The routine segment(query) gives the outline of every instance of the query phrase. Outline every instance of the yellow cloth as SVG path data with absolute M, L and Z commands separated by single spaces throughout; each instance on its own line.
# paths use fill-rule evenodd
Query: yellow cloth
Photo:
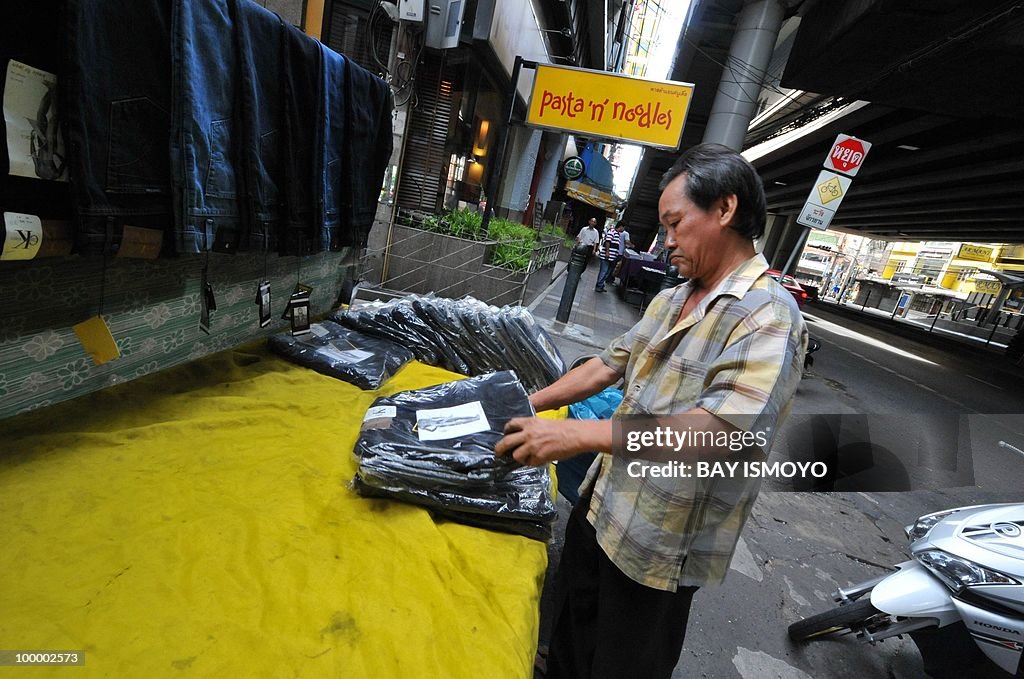
M 0 647 L 7 649 L 83 649 L 87 657 L 83 668 L 0 668 L 0 677 L 30 671 L 34 676 L 177 677 L 511 678 L 532 676 L 546 548 L 540 541 L 434 520 L 425 509 L 392 501 L 362 499 L 349 487 L 357 466 L 352 451 L 363 413 L 377 395 L 445 382 L 460 376 L 418 363 L 409 364 L 379 392 L 367 392 L 272 356 L 261 346 L 229 351 L 64 404 L 0 422 Z

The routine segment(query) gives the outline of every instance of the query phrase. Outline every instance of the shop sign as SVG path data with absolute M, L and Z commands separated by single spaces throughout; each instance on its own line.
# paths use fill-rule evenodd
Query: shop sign
M 566 179 L 573 180 L 577 179 L 582 176 L 585 170 L 585 165 L 582 159 L 578 156 L 573 156 L 564 160 L 562 167 L 563 174 Z
M 966 260 L 986 262 L 990 262 L 993 254 L 993 249 L 986 247 L 967 244 L 962 244 L 957 255 L 957 258 Z
M 539 64 L 536 69 L 526 122 L 531 126 L 579 133 L 607 139 L 614 139 L 674 150 L 679 147 L 684 124 L 694 88 L 692 84 L 664 81 L 654 81 L 584 69 Z
M 1001 288 L 1001 284 L 998 280 L 982 279 L 974 279 L 974 283 L 975 291 L 986 294 L 998 294 Z

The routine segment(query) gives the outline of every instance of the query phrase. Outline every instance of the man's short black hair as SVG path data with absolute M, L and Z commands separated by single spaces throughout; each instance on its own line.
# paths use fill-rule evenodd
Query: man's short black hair
M 702 210 L 709 210 L 715 201 L 732 194 L 737 196 L 736 214 L 731 228 L 752 240 L 763 235 L 766 221 L 766 201 L 762 181 L 753 166 L 737 152 L 721 144 L 705 143 L 693 147 L 684 152 L 663 176 L 658 188 L 663 192 L 667 185 L 680 175 L 686 173 L 685 187 L 688 198 Z

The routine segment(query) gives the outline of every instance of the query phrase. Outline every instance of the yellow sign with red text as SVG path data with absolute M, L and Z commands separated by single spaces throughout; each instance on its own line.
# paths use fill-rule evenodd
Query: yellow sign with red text
M 544 65 L 538 65 L 531 95 L 526 123 L 532 126 L 576 132 L 598 137 L 632 142 L 669 149 L 678 148 L 694 85 L 685 83 L 647 80 L 583 69 Z

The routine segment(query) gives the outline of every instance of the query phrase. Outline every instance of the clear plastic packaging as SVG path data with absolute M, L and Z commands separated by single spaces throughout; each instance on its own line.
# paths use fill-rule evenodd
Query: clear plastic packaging
M 455 521 L 548 540 L 556 511 L 551 496 L 552 483 L 547 468 L 522 466 L 509 457 L 497 458 L 493 451 L 509 418 L 534 415 L 526 393 L 513 371 L 504 371 L 379 398 L 367 412 L 355 449 L 360 464 L 353 484 L 362 495 L 388 497 L 426 506 Z
M 415 356 L 410 350 L 392 341 L 362 334 L 328 320 L 312 324 L 310 333 L 295 337 L 289 333 L 271 335 L 268 341 L 271 350 L 298 364 L 312 369 L 322 374 L 340 379 L 366 390 L 375 390 Z
M 377 303 L 335 312 L 332 318 L 342 325 L 377 336 L 393 340 L 413 350 L 419 360 L 470 376 L 506 369 L 514 369 L 528 390 L 535 391 L 557 380 L 566 370 L 565 363 L 548 335 L 525 308 L 517 306 L 495 307 L 471 298 L 456 300 L 413 295 L 386 303 Z

